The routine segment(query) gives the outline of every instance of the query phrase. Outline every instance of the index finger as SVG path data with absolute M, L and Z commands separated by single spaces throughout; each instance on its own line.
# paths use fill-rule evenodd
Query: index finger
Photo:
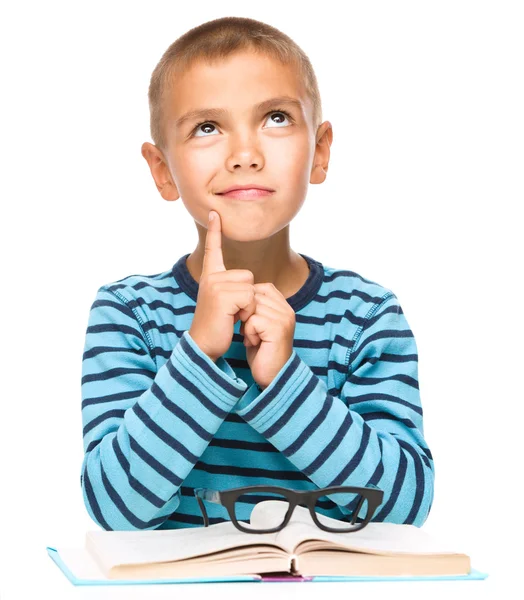
M 219 214 L 215 211 L 210 211 L 209 216 L 214 218 L 208 221 L 208 228 L 206 236 L 204 257 L 203 262 L 202 275 L 207 275 L 211 273 L 218 272 L 226 270 L 223 260 L 222 245 L 221 219 Z

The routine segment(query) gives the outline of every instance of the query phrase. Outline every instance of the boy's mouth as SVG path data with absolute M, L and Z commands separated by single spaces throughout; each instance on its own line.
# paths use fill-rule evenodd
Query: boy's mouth
M 272 194 L 274 191 L 266 189 L 254 188 L 249 188 L 245 189 L 234 189 L 230 191 L 216 194 L 218 195 L 222 195 L 229 198 L 234 198 L 246 200 L 262 198 Z
M 225 194 L 236 190 L 257 189 L 264 190 L 272 192 L 274 189 L 268 187 L 254 182 L 251 182 L 247 184 L 241 184 L 233 185 L 222 190 L 219 194 Z

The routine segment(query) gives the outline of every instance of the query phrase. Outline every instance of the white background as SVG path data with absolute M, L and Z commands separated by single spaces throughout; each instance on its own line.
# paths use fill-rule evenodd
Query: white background
M 474 567 L 490 574 L 487 581 L 464 584 L 463 592 L 493 590 L 521 567 L 522 467 L 522 298 L 522 223 L 524 147 L 523 18 L 520 2 L 413 1 L 363 2 L 94 2 L 83 2 L 18 2 L 2 8 L 0 27 L 2 95 L 1 102 L 2 295 L 1 507 L 1 563 L 0 598 L 15 598 L 55 586 L 56 598 L 88 596 L 88 591 L 71 586 L 47 557 L 46 546 L 82 544 L 85 531 L 96 527 L 84 507 L 79 478 L 83 455 L 80 386 L 82 353 L 89 309 L 99 286 L 132 274 L 154 274 L 167 269 L 197 245 L 196 227 L 181 202 L 166 202 L 160 197 L 139 147 L 150 139 L 147 91 L 152 71 L 166 48 L 181 34 L 202 22 L 225 16 L 245 16 L 267 22 L 291 36 L 308 55 L 316 72 L 323 101 L 323 119 L 332 122 L 334 135 L 327 181 L 310 187 L 304 207 L 291 225 L 292 247 L 332 267 L 350 269 L 395 291 L 417 341 L 425 437 L 436 462 L 435 501 L 424 528 L 470 554 Z M 410 588 L 418 597 L 448 594 L 441 581 Z M 210 593 L 194 586 L 183 593 Z M 366 595 L 378 594 L 377 587 L 367 586 Z

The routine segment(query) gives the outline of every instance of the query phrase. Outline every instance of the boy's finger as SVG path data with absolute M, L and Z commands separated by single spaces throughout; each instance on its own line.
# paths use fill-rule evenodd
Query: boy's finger
M 212 273 L 226 270 L 223 260 L 222 247 L 221 218 L 219 214 L 215 211 L 210 211 L 209 216 L 214 216 L 214 220 L 209 220 L 207 233 L 206 235 L 205 250 L 203 262 L 202 276 Z

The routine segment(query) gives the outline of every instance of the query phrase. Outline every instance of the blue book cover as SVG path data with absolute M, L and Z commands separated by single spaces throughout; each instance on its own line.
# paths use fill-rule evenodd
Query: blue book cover
M 83 549 L 69 549 L 62 552 L 68 556 L 62 557 L 58 549 L 51 547 L 47 547 L 47 553 L 73 585 L 79 586 L 100 585 L 145 585 L 179 583 L 197 583 L 244 582 L 248 581 L 264 583 L 269 582 L 313 582 L 336 581 L 403 581 L 466 580 L 478 580 L 487 578 L 488 574 L 472 568 L 468 575 L 416 576 L 298 576 L 284 573 L 274 574 L 219 576 L 194 578 L 123 580 L 107 579 L 95 563 L 91 560 Z

